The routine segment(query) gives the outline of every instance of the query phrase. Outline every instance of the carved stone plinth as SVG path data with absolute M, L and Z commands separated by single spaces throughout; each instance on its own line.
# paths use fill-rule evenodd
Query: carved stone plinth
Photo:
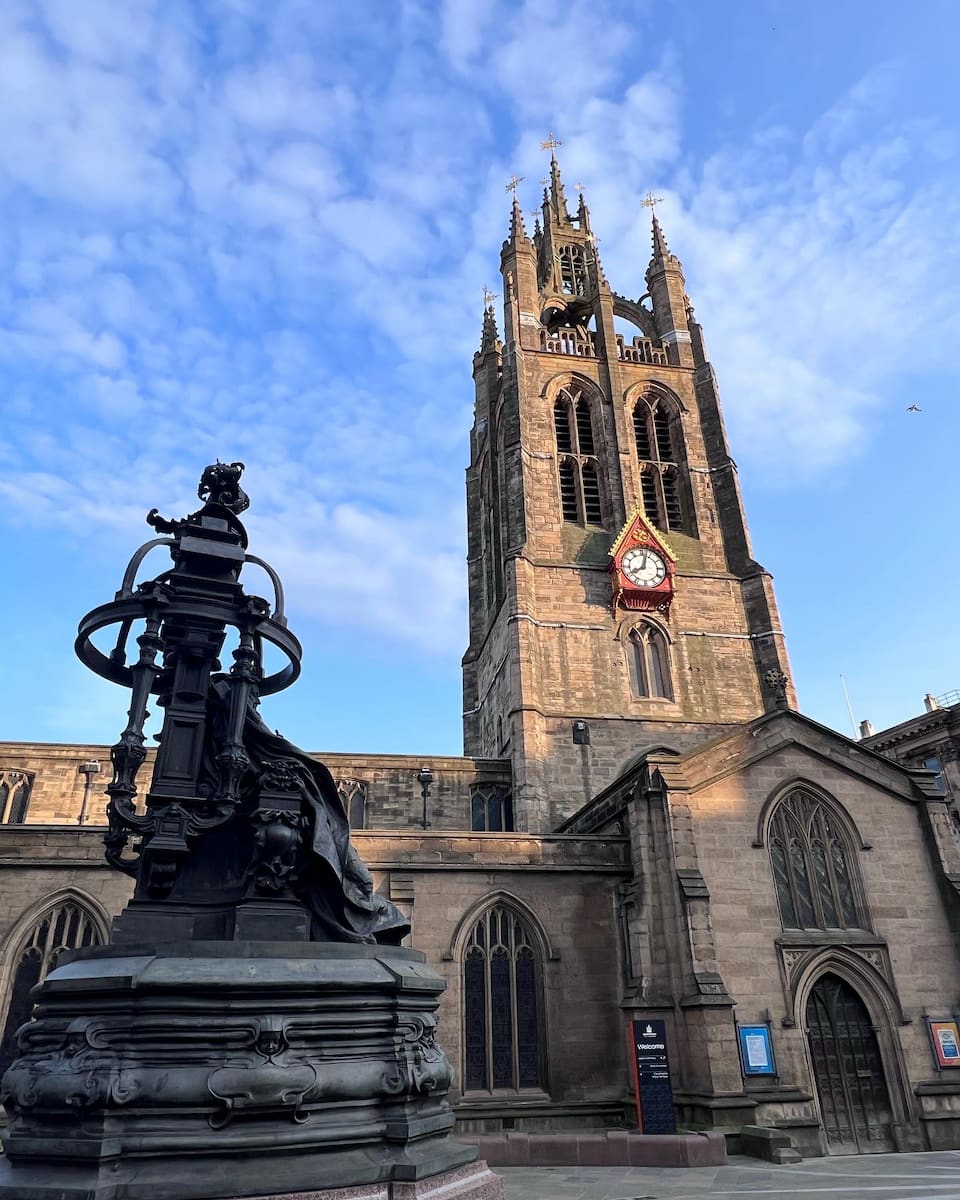
M 340 1189 L 327 1189 L 250 1198 L 248 1200 L 504 1200 L 503 1179 L 492 1173 L 484 1161 L 477 1161 L 468 1166 L 411 1182 L 391 1182 Z
M 393 947 L 324 943 L 192 942 L 152 946 L 118 945 L 78 952 L 49 975 L 36 994 L 35 1020 L 20 1032 L 20 1056 L 3 1079 L 2 1098 L 11 1120 L 4 1146 L 9 1161 L 0 1172 L 0 1196 L 7 1200 L 192 1200 L 307 1194 L 367 1184 L 388 1184 L 388 1198 L 416 1197 L 400 1187 L 464 1166 L 476 1159 L 477 1149 L 448 1140 L 454 1119 L 446 1096 L 453 1072 L 434 1038 L 437 1004 L 444 985 L 416 951 Z

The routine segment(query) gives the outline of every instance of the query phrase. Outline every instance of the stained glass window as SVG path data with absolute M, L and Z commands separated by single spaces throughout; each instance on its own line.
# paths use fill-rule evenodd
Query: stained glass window
M 510 788 L 501 784 L 478 784 L 473 787 L 471 795 L 471 826 L 474 831 L 509 832 L 513 830 L 512 798 Z
M 537 952 L 524 920 L 508 905 L 497 905 L 484 912 L 471 932 L 464 958 L 464 1078 L 466 1090 L 518 1090 L 542 1087 L 541 974 Z
M 854 878 L 855 862 L 848 838 L 829 807 L 817 796 L 799 788 L 790 792 L 776 807 L 769 828 L 769 851 L 783 928 L 865 928 L 865 919 L 856 900 Z

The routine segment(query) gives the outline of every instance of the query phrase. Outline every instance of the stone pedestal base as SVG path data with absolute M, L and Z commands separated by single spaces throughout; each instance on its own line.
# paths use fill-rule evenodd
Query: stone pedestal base
M 334 944 L 190 942 L 157 946 L 117 945 L 80 952 L 49 975 L 37 992 L 35 1018 L 19 1035 L 20 1056 L 3 1078 L 2 1099 L 11 1120 L 3 1145 L 8 1159 L 0 1175 L 0 1200 L 215 1200 L 336 1193 L 336 1189 L 382 1186 L 389 1200 L 411 1200 L 424 1192 L 402 1190 L 472 1163 L 478 1150 L 449 1140 L 454 1118 L 446 1096 L 453 1072 L 434 1038 L 436 1007 L 444 985 L 418 952 L 401 948 Z
M 466 1167 L 446 1172 L 412 1183 L 393 1183 L 369 1185 L 340 1189 L 303 1192 L 249 1198 L 249 1200 L 504 1200 L 503 1180 L 491 1172 L 482 1160 Z
M 482 1160 L 467 1166 L 408 1181 L 390 1180 L 345 1187 L 273 1191 L 252 1196 L 248 1192 L 236 1190 L 241 1182 L 240 1171 L 221 1164 L 218 1200 L 504 1200 L 503 1179 L 492 1173 Z M 149 1180 L 127 1164 L 115 1171 L 102 1170 L 98 1181 L 92 1173 L 61 1167 L 37 1167 L 30 1171 L 19 1169 L 0 1159 L 0 1195 L 15 1200 L 120 1200 L 147 1195 L 165 1198 L 174 1194 L 183 1200 L 207 1200 L 214 1193 L 196 1191 L 187 1168 L 178 1177 L 172 1176 L 164 1182 Z M 79 1177 L 87 1173 L 86 1183 Z

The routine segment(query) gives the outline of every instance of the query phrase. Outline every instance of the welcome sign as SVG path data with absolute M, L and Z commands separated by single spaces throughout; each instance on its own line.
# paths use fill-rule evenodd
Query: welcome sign
M 675 1133 L 676 1123 L 666 1039 L 666 1026 L 663 1020 L 632 1020 L 627 1028 L 639 1128 L 642 1134 Z

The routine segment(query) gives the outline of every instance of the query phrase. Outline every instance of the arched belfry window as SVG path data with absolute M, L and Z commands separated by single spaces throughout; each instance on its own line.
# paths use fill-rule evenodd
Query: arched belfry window
M 575 388 L 563 388 L 554 403 L 554 418 L 556 445 L 558 457 L 558 477 L 561 511 L 564 522 L 603 527 L 604 522 L 604 503 L 600 469 L 596 449 L 598 440 L 594 425 L 596 414 L 590 400 Z
M 98 945 L 104 941 L 100 923 L 80 901 L 67 898 L 44 911 L 16 944 L 13 951 L 14 959 L 6 969 L 7 992 L 5 997 L 6 1013 L 0 1045 L 0 1074 L 7 1070 L 17 1054 L 16 1031 L 31 1018 L 32 1007 L 31 990 L 54 969 L 63 950 Z
M 501 902 L 486 910 L 474 925 L 467 940 L 463 963 L 464 1008 L 464 1087 L 466 1091 L 524 1090 L 542 1087 L 542 965 L 537 946 L 525 920 L 509 905 Z
M 672 700 L 674 696 L 672 683 L 668 640 L 663 630 L 651 622 L 645 621 L 630 630 L 627 636 L 626 656 L 633 694 L 639 698 L 659 698 Z
M 586 262 L 583 247 L 579 245 L 562 245 L 559 250 L 559 257 L 561 284 L 561 290 L 567 295 L 585 295 L 587 288 Z
M 785 929 L 863 929 L 867 927 L 860 896 L 854 847 L 845 825 L 831 806 L 811 791 L 799 787 L 792 790 L 777 803 L 769 822 L 768 845 L 782 923 Z
M 633 424 L 636 452 L 640 469 L 641 497 L 645 515 L 658 527 L 668 531 L 689 532 L 682 492 L 681 470 L 683 461 L 681 439 L 674 408 L 664 396 L 649 394 L 639 398 L 633 408 Z

